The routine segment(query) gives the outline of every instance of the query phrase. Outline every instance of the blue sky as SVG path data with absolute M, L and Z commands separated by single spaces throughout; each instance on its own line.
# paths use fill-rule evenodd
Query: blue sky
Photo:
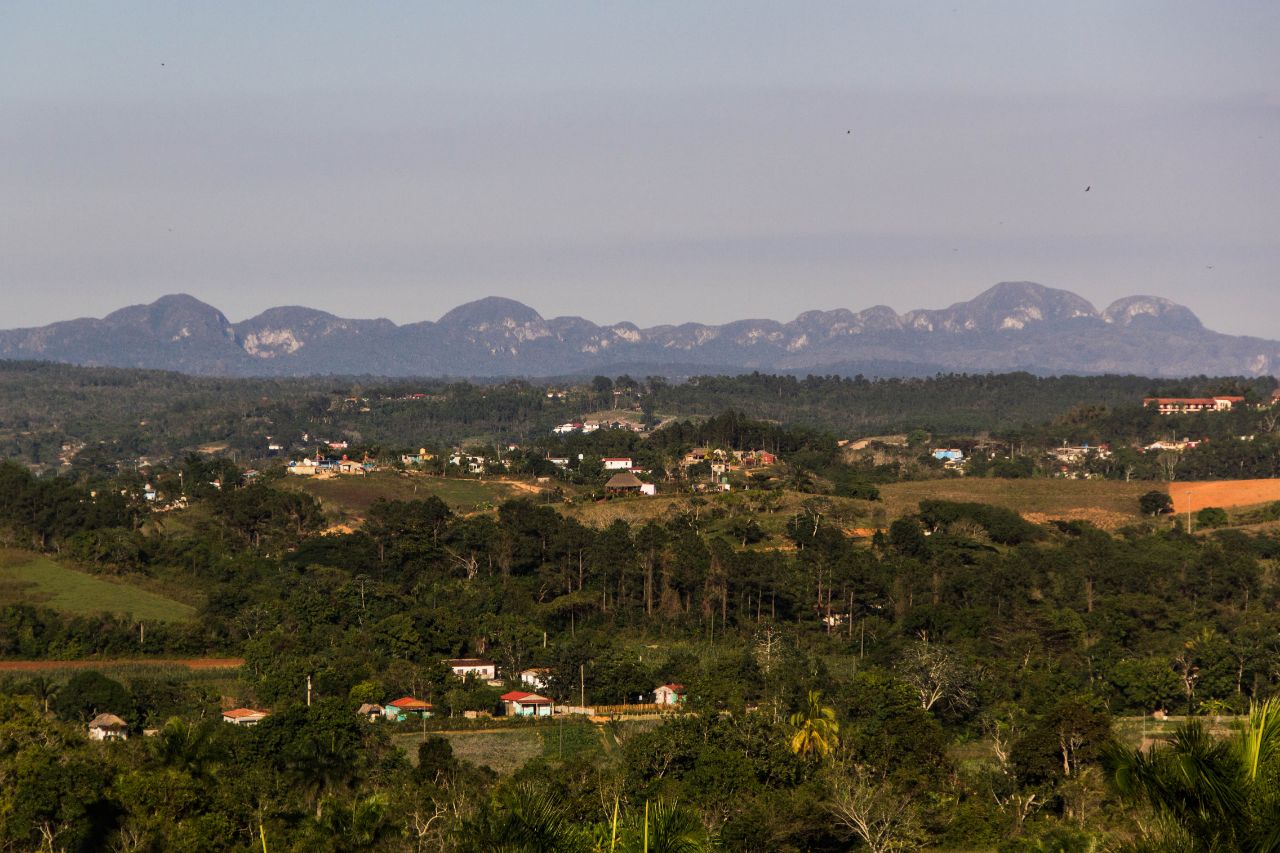
M 458 303 L 489 294 L 518 298 L 545 314 L 642 323 L 793 317 L 807 308 L 942 307 L 1003 280 L 1031 280 L 1076 291 L 1099 305 L 1140 292 L 1173 297 L 1222 331 L 1280 337 L 1280 112 L 1280 5 L 1273 2 L 603 3 L 67 3 L 10 1 L 0 6 L 0 277 L 7 328 L 95 314 L 171 292 L 191 292 L 238 320 L 278 304 L 304 304 L 347 315 L 432 320 Z

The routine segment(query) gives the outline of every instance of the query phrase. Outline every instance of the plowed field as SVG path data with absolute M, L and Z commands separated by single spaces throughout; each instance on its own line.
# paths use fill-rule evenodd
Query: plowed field
M 1228 508 L 1263 504 L 1280 500 L 1280 479 L 1260 479 L 1256 480 L 1240 480 L 1169 483 L 1168 491 L 1174 503 L 1175 512 L 1184 513 L 1190 509 L 1196 511 L 1208 507 Z

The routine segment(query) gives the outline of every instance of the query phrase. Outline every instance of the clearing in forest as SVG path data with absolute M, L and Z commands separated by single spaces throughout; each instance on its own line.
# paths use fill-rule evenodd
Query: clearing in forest
M 195 610 L 191 606 L 121 581 L 110 580 L 68 568 L 42 555 L 16 550 L 0 549 L 0 604 L 24 603 L 42 605 L 70 614 L 89 615 L 107 612 L 119 615 L 128 615 L 139 621 L 186 621 L 194 616 Z
M 405 475 L 394 473 L 377 473 L 365 476 L 345 476 L 329 478 L 291 477 L 284 481 L 286 485 L 302 490 L 318 498 L 326 509 L 336 510 L 342 514 L 362 518 L 374 501 L 380 499 L 407 501 L 435 495 L 456 511 L 469 511 L 482 503 L 497 504 L 514 497 L 523 496 L 525 492 L 504 481 L 448 478 L 424 475 Z
M 1038 523 L 1053 519 L 1076 519 L 1088 521 L 1103 529 L 1113 529 L 1142 520 L 1137 499 L 1159 485 L 1148 482 L 1129 482 L 1101 480 L 959 478 L 894 483 L 879 486 L 889 519 L 915 512 L 921 500 L 935 499 L 989 504 L 1009 508 Z

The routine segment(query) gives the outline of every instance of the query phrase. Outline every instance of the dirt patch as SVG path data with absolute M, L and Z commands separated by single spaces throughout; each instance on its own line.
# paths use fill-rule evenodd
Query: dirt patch
M 1229 508 L 1264 504 L 1280 500 L 1280 479 L 1258 479 L 1252 480 L 1201 481 L 1168 484 L 1168 492 L 1173 500 L 1175 512 L 1184 513 L 1210 507 Z
M 77 660 L 30 660 L 0 661 L 0 672 L 26 672 L 56 669 L 91 669 L 126 666 L 184 667 L 191 670 L 235 668 L 242 666 L 245 662 L 243 658 L 145 659 L 99 659 Z
M 1028 521 L 1037 524 L 1045 524 L 1057 520 L 1082 520 L 1104 530 L 1114 530 L 1133 523 L 1134 519 L 1132 515 L 1085 507 L 1076 507 L 1052 514 L 1031 512 L 1023 513 L 1023 517 Z

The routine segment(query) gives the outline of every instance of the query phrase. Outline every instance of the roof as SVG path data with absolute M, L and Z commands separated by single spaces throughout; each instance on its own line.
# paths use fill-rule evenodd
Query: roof
M 450 659 L 445 662 L 452 667 L 490 667 L 495 666 L 494 662 L 486 659 L 470 658 L 461 658 L 457 659 Z
M 675 693 L 685 693 L 686 689 L 684 685 L 677 683 L 667 683 L 656 689 L 667 689 Z
M 642 481 L 633 474 L 626 472 L 621 472 L 611 477 L 606 484 L 606 488 L 638 488 L 643 485 Z
M 631 462 L 632 457 L 606 457 L 601 460 L 603 462 Z
M 101 713 L 94 718 L 89 724 L 89 728 L 94 729 L 104 729 L 108 730 L 127 729 L 128 725 L 124 720 L 114 714 L 106 713 Z
M 533 673 L 547 673 L 552 671 L 550 667 L 529 667 L 520 671 L 520 674 Z
M 1242 396 L 1231 396 L 1219 395 L 1219 396 L 1196 398 L 1168 398 L 1162 397 L 1144 398 L 1144 404 L 1149 404 L 1153 402 L 1161 404 L 1206 405 L 1211 405 L 1218 401 L 1225 401 L 1233 403 L 1241 403 L 1246 399 Z
M 264 717 L 269 715 L 269 711 L 256 710 L 248 708 L 238 708 L 222 712 L 223 718 L 231 718 L 238 719 L 254 717 Z
M 383 706 L 373 703 L 362 703 L 358 709 L 358 714 L 365 715 L 363 714 L 381 713 L 383 710 Z
M 431 703 L 410 696 L 406 696 L 388 703 L 389 706 L 402 710 L 429 710 L 433 707 Z
M 551 700 L 537 694 L 520 691 L 511 691 L 499 697 L 501 701 L 508 702 L 513 702 L 521 704 L 552 704 Z

